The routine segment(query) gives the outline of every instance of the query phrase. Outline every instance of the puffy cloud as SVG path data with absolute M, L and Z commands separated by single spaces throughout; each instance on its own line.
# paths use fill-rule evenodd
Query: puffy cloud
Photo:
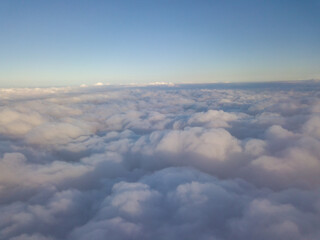
M 196 113 L 189 119 L 188 123 L 192 125 L 198 125 L 202 126 L 205 124 L 206 127 L 212 127 L 217 128 L 219 127 L 226 128 L 230 126 L 228 122 L 237 120 L 240 116 L 239 115 L 241 114 L 228 113 L 221 110 L 217 111 L 218 110 L 210 110 L 204 113 Z
M 320 116 L 313 116 L 304 124 L 303 129 L 304 130 L 306 134 L 313 136 L 319 139 L 320 137 Z
M 39 113 L 35 112 L 22 112 L 14 110 L 11 109 L 6 107 L 7 108 L 4 108 L 0 109 L 0 133 L 9 136 L 19 136 L 23 135 L 27 133 L 33 128 L 40 125 L 41 124 L 45 121 L 41 115 Z
M 265 141 L 258 139 L 249 139 L 246 143 L 245 141 L 244 151 L 248 154 L 253 156 L 257 156 L 262 155 L 265 153 L 267 144 Z
M 55 238 L 48 237 L 42 236 L 44 235 L 36 234 L 29 235 L 25 234 L 21 234 L 23 235 L 20 235 L 16 237 L 10 238 L 10 240 L 52 240 Z
M 226 130 L 220 128 L 218 129 L 211 129 L 209 130 L 201 128 L 190 128 L 185 130 L 181 131 L 174 130 L 169 132 L 162 137 L 155 149 L 157 151 L 169 152 L 174 153 L 178 152 L 199 154 L 209 158 L 217 160 L 222 161 L 226 159 L 228 154 L 241 151 L 241 149 L 238 144 L 237 139 L 233 138 Z
M 45 144 L 66 144 L 72 142 L 80 137 L 84 137 L 89 135 L 94 131 L 84 124 L 79 123 L 75 123 L 47 123 L 35 128 L 26 135 L 25 139 L 28 143 L 40 145 Z
M 247 239 L 319 239 L 320 211 L 320 156 L 319 83 L 313 83 L 312 88 L 304 88 L 302 83 L 271 85 L 222 84 L 214 85 L 109 86 L 68 88 L 28 89 L 0 89 L 0 239 L 70 240 L 77 239 L 212 239 L 216 240 Z
M 298 223 L 299 219 L 298 212 L 294 207 L 289 204 L 272 204 L 269 200 L 263 199 L 254 199 L 250 204 L 245 211 L 244 216 L 241 220 L 236 220 L 232 222 L 232 226 L 234 231 L 236 232 L 236 236 L 238 237 L 240 232 L 240 236 L 245 239 L 257 239 L 255 238 L 264 239 L 288 239 L 286 238 L 295 239 L 302 239 Z M 247 228 L 252 229 L 249 231 L 244 231 L 242 230 Z

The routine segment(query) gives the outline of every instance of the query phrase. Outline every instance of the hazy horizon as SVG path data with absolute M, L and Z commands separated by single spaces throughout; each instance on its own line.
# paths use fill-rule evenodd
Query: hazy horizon
M 220 85 L 243 85 L 247 84 L 251 85 L 270 84 L 297 84 L 295 83 L 304 84 L 315 83 L 320 82 L 320 79 L 307 79 L 303 80 L 282 80 L 276 81 L 278 80 L 270 81 L 241 81 L 237 82 L 227 81 L 205 82 L 182 82 L 178 83 L 170 82 L 158 81 L 142 83 L 134 83 L 136 82 L 128 83 L 120 83 L 98 82 L 90 84 L 86 84 L 64 85 L 23 85 L 19 86 L 11 85 L 5 85 L 0 88 L 5 89 L 34 88 L 75 88 L 79 87 L 84 88 L 88 88 L 95 87 L 93 88 L 106 87 L 140 87 L 165 86 L 169 86 L 173 87 L 174 86 L 193 85 L 197 86 L 198 85 L 213 85 L 211 86 Z

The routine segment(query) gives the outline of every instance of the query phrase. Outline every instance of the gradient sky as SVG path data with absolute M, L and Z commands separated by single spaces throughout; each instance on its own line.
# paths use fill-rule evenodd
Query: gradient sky
M 256 81 L 295 80 L 320 78 L 320 1 L 284 1 L 280 0 L 270 1 L 181 1 L 174 0 L 144 1 L 88 1 L 71 0 L 61 1 L 30 1 L 2 0 L 0 4 L 0 87 L 53 86 L 92 84 L 99 82 L 115 84 L 142 83 L 161 81 L 181 83 L 181 82 Z

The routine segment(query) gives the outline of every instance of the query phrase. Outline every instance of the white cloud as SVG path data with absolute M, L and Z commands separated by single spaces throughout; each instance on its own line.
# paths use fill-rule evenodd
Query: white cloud
M 5 135 L 12 136 L 20 136 L 25 134 L 35 127 L 40 125 L 45 122 L 45 120 L 39 113 L 35 112 L 29 112 L 25 110 L 25 112 L 16 111 L 11 109 L 7 107 L 0 109 L 0 133 Z
M 304 124 L 303 129 L 306 134 L 313 136 L 319 139 L 320 139 L 320 116 L 313 116 Z
M 111 86 L 107 88 L 93 87 L 34 89 L 0 89 L 0 239 L 70 240 L 77 239 L 213 239 L 217 240 L 244 239 L 303 239 L 318 240 L 320 220 L 320 156 L 319 83 L 315 83 L 312 89 L 304 89 L 302 84 L 281 85 L 281 87 L 245 85 L 212 85 L 204 86 L 176 85 L 172 89 L 161 83 L 154 86 Z
M 173 130 L 164 135 L 154 150 L 159 151 L 177 153 L 192 153 L 202 155 L 211 159 L 221 161 L 226 160 L 227 155 L 231 154 L 235 152 L 240 152 L 241 148 L 238 143 L 237 139 L 233 138 L 226 130 L 220 128 L 216 129 L 210 129 L 210 130 L 196 127 L 198 128 L 189 128 L 182 131 Z

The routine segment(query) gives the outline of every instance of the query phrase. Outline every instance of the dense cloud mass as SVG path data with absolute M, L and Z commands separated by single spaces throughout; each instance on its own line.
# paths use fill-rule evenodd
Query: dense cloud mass
M 269 240 L 320 240 L 320 82 L 297 82 L 295 83 L 183 85 L 131 87 L 101 86 L 74 88 L 21 89 L 0 89 L 0 240 L 43 240 L 132 239 Z

